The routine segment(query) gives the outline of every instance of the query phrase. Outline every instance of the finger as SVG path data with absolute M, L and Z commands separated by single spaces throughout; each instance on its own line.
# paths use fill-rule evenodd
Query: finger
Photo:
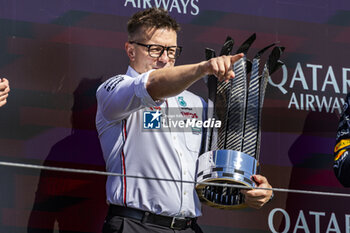
M 259 198 L 263 197 L 268 196 L 268 192 L 266 190 L 254 189 L 255 190 L 250 190 L 245 192 L 244 195 L 247 197 L 252 197 L 250 198 L 256 197 L 254 198 Z
M 265 177 L 261 175 L 253 175 L 252 178 L 255 183 L 259 185 L 262 184 L 268 184 L 268 182 L 266 178 L 267 177 Z
M 8 86 L 4 89 L 6 90 L 0 91 L 0 95 L 2 95 L 6 94 L 10 92 L 10 87 Z
M 246 194 L 245 197 L 247 199 L 253 200 L 257 200 L 266 199 L 267 197 L 267 195 L 263 194 L 253 194 L 255 195 Z
M 248 191 L 252 190 L 252 188 L 248 189 L 240 189 L 240 192 L 245 195 Z
M 225 79 L 228 80 L 232 78 L 234 78 L 233 65 L 231 64 L 230 57 L 228 56 L 226 56 L 224 61 L 225 69 Z
M 4 83 L 4 82 L 0 82 L 0 91 L 3 91 L 9 86 Z
M 242 189 L 239 191 L 247 197 L 263 197 L 270 198 L 272 194 L 272 190 L 262 189 L 254 189 L 244 190 Z M 260 185 L 266 187 L 258 187 L 261 188 L 271 188 L 271 186 L 269 185 Z
M 9 87 L 5 88 L 4 90 L 0 90 L 0 96 L 3 96 L 9 93 L 10 89 Z
M 247 202 L 256 203 L 264 203 L 266 202 L 266 198 L 264 197 L 245 197 L 245 201 Z
M 245 200 L 249 202 L 255 202 L 263 205 L 268 202 L 271 198 L 272 194 L 272 191 L 270 190 L 266 191 L 260 190 L 251 190 L 251 192 L 246 192 L 245 195 Z M 263 191 L 264 192 L 259 192 L 259 191 Z
M 226 70 L 224 62 L 224 57 L 218 57 L 216 60 L 216 61 L 218 68 L 218 76 L 217 76 L 220 80 L 224 80 L 225 76 Z
M 262 207 L 264 205 L 269 201 L 265 199 L 246 199 L 245 202 L 247 204 L 250 206 L 258 206 Z
M 0 91 L 4 91 L 4 90 L 8 89 L 7 92 L 9 92 L 9 85 L 8 80 L 3 78 L 2 80 L 4 80 L 0 82 Z
M 8 79 L 4 78 L 3 77 L 1 81 L 8 86 L 9 86 L 9 82 Z
M 245 204 L 252 208 L 259 209 L 265 204 L 261 202 L 253 202 L 248 200 L 248 202 L 246 199 Z
M 250 206 L 254 206 L 258 207 L 257 206 L 261 207 L 268 202 L 269 198 L 268 196 L 263 195 L 261 196 L 245 196 L 245 203 L 249 205 Z
M 244 55 L 245 54 L 242 53 L 238 54 L 231 56 L 231 64 L 233 64 L 243 57 Z
M 6 100 L 0 101 L 0 107 L 1 107 L 7 103 L 7 100 L 5 99 Z
M 229 70 L 227 74 L 227 79 L 233 79 L 235 76 L 235 74 L 233 70 Z
M 0 101 L 3 101 L 7 99 L 8 95 L 9 94 L 5 94 L 5 95 L 0 96 Z
M 215 59 L 211 59 L 210 62 L 211 69 L 211 73 L 217 77 L 218 77 L 218 70 L 219 70 L 217 62 L 216 63 Z

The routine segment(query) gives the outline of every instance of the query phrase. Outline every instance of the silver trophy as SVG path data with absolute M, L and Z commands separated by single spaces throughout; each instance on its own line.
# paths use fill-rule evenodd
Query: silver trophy
M 269 76 L 284 64 L 278 59 L 284 50 L 284 47 L 279 47 L 274 43 L 259 51 L 251 62 L 247 57 L 247 52 L 257 37 L 254 33 L 240 46 L 236 53 L 244 53 L 244 57 L 237 61 L 234 65 L 235 78 L 227 82 L 219 82 L 215 76 L 209 76 L 207 80 L 207 85 L 209 90 L 208 107 L 208 118 L 213 118 L 221 121 L 221 128 L 210 128 L 206 134 L 198 161 L 197 172 L 197 183 L 196 190 L 201 201 L 210 206 L 226 209 L 235 209 L 245 207 L 244 195 L 241 194 L 239 188 L 220 187 L 214 185 L 200 184 L 200 182 L 211 183 L 238 184 L 252 188 L 256 185 L 250 176 L 258 173 L 259 162 L 260 142 L 261 126 L 260 128 L 261 114 L 265 92 Z M 219 55 L 228 55 L 231 53 L 234 43 L 231 37 L 227 37 L 226 41 Z M 259 70 L 261 57 L 264 52 L 275 45 L 271 53 L 260 74 Z M 206 58 L 209 59 L 215 56 L 215 50 L 206 48 Z

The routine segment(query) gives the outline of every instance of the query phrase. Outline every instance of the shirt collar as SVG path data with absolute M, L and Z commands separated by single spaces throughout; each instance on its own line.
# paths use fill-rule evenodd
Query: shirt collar
M 128 66 L 128 69 L 126 75 L 127 75 L 134 78 L 135 77 L 139 76 L 140 74 L 136 71 L 130 66 Z

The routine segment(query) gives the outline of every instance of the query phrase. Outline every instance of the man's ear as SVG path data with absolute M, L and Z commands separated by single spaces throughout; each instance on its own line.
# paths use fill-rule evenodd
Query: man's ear
M 135 47 L 131 44 L 128 42 L 126 42 L 125 45 L 125 49 L 130 61 L 134 61 L 135 59 Z

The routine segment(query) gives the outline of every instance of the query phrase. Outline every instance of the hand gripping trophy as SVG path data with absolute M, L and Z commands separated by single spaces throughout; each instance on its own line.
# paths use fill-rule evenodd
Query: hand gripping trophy
M 251 179 L 252 175 L 257 173 L 259 165 L 260 139 L 261 130 L 260 126 L 261 118 L 261 114 L 265 92 L 269 76 L 282 66 L 283 62 L 279 60 L 284 48 L 278 46 L 274 43 L 260 50 L 251 61 L 247 59 L 247 52 L 257 37 L 254 33 L 238 48 L 237 53 L 244 53 L 245 56 L 234 64 L 235 77 L 228 82 L 219 82 L 215 76 L 208 76 L 207 85 L 209 90 L 208 109 L 208 118 L 213 118 L 221 121 L 221 127 L 208 129 L 204 143 L 202 143 L 202 152 L 198 159 L 197 174 L 197 183 L 196 190 L 201 200 L 206 204 L 217 208 L 230 209 L 245 208 L 244 200 L 244 196 L 240 193 L 240 189 L 231 187 L 208 185 L 208 183 L 217 183 L 242 185 L 254 188 L 255 184 Z M 234 43 L 231 37 L 227 37 L 226 41 L 219 55 L 228 55 L 231 53 Z M 259 72 L 261 55 L 271 47 L 274 47 L 260 75 Z M 215 51 L 207 48 L 205 51 L 207 60 L 215 56 Z M 250 73 L 249 86 L 247 78 Z

